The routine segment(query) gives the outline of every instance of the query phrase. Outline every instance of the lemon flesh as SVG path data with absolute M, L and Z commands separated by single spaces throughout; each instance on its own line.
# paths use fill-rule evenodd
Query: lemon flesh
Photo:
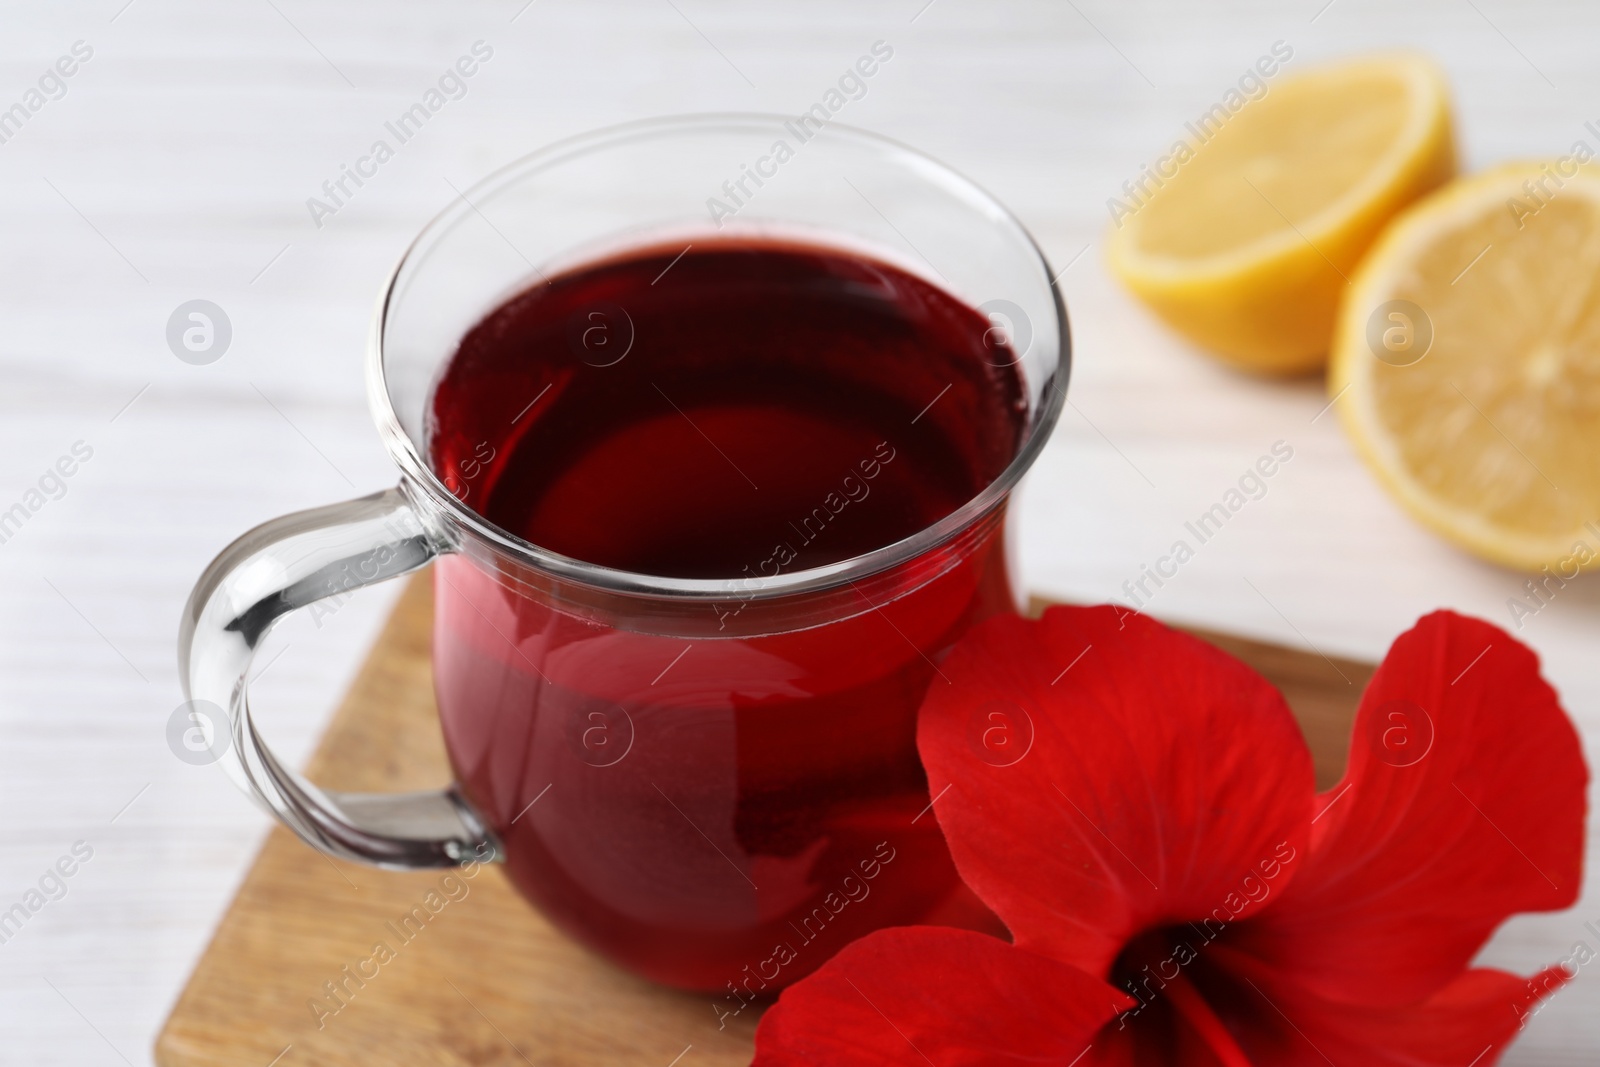
M 1559 576 L 1600 565 L 1600 178 L 1567 163 L 1568 176 L 1547 165 L 1517 164 L 1455 183 L 1406 212 L 1380 240 L 1356 276 L 1339 322 L 1329 380 L 1340 416 L 1362 455 L 1404 507 L 1447 538 L 1489 560 L 1530 572 L 1549 566 Z
M 1355 265 L 1385 223 L 1407 204 L 1449 179 L 1456 159 L 1445 82 L 1436 67 L 1417 56 L 1391 55 L 1337 64 L 1285 78 L 1229 117 L 1190 125 L 1189 144 L 1208 136 L 1144 201 L 1118 217 L 1107 248 L 1113 271 L 1176 330 L 1238 367 L 1266 373 L 1293 374 L 1318 368 L 1326 358 L 1338 303 Z

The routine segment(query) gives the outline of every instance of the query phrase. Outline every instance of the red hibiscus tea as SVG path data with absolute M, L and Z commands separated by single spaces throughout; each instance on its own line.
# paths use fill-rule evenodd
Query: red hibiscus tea
M 753 624 L 739 584 L 845 561 L 910 537 L 968 503 L 1012 462 L 1026 429 L 1025 388 L 989 318 L 913 272 L 854 252 L 788 240 L 697 241 L 638 249 L 552 275 L 511 298 L 469 331 L 434 387 L 429 443 L 433 469 L 470 509 L 535 546 L 599 567 L 670 579 L 730 579 L 733 592 L 704 600 L 697 632 L 619 625 L 516 590 L 519 579 L 450 555 L 436 563 L 435 677 L 446 744 L 465 793 L 503 842 L 510 876 L 554 923 L 604 954 L 662 983 L 721 992 L 729 1012 L 810 972 L 850 940 L 882 925 L 973 920 L 936 823 L 915 745 L 916 712 L 944 651 L 976 620 L 1012 605 L 999 517 L 974 529 L 952 567 L 884 596 L 844 586 L 860 603 L 821 624 L 766 632 Z

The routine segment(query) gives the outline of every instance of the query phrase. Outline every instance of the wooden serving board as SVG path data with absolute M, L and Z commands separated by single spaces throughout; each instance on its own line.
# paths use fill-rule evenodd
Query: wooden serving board
M 626 974 L 565 939 L 519 897 L 497 868 L 485 868 L 448 894 L 439 885 L 446 872 L 395 873 L 329 860 L 279 828 L 273 830 L 156 1041 L 155 1058 L 160 1067 L 366 1067 L 370 1064 L 655 1067 L 732 1067 L 749 1063 L 756 1017 L 747 1012 L 719 1031 L 709 996 L 673 992 Z M 432 599 L 428 574 L 413 578 L 309 764 L 311 780 L 339 790 L 388 791 L 436 787 L 450 778 L 435 718 L 429 652 Z M 1314 749 L 1319 786 L 1325 787 L 1341 774 L 1351 715 L 1372 667 L 1231 636 L 1205 633 L 1205 637 L 1254 666 L 1285 693 Z M 402 944 L 388 929 L 432 892 L 447 900 L 421 931 Z M 342 969 L 369 959 L 378 940 L 396 949 L 360 987 Z M 331 981 L 353 991 L 337 1014 L 314 1009 Z

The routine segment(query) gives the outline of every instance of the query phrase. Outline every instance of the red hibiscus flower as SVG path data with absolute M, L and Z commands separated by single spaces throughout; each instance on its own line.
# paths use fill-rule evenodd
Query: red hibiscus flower
M 1514 1037 L 1531 1006 L 1570 977 L 1557 967 L 1529 979 L 1469 964 L 1490 933 L 1511 914 L 1570 907 L 1580 888 L 1587 775 L 1577 737 L 1531 652 L 1495 626 L 1442 611 L 1397 639 L 1360 702 L 1346 777 L 1327 794 L 1315 794 L 1310 753 L 1282 696 L 1250 669 L 1214 648 L 1138 615 L 1100 608 L 1051 610 L 1037 623 L 1011 617 L 990 620 L 953 651 L 923 709 L 918 738 L 938 816 L 962 877 L 1008 926 L 1014 941 L 933 926 L 879 931 L 853 944 L 782 996 L 758 1027 L 756 1065 L 1104 1065 L 1444 1065 L 1486 1067 Z

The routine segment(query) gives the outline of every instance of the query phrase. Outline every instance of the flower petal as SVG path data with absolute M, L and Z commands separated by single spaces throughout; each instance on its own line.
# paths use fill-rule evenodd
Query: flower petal
M 1239 931 L 1238 946 L 1309 983 L 1328 999 L 1371 1005 L 1416 1003 L 1437 992 L 1462 972 L 1494 929 L 1513 913 L 1566 908 L 1576 901 L 1581 879 L 1587 774 L 1576 733 L 1538 669 L 1537 656 L 1505 632 L 1480 620 L 1438 611 L 1397 640 L 1361 699 L 1347 777 L 1323 799 L 1312 853 L 1278 904 Z
M 1314 789 L 1310 754 L 1281 695 L 1244 664 L 1196 639 L 1123 609 L 1051 608 L 1038 623 L 1002 615 L 975 629 L 949 656 L 921 711 L 919 744 L 939 819 L 962 877 L 1009 927 L 1019 945 L 1106 977 L 1118 953 L 1134 936 L 1155 925 L 1205 920 L 1231 924 L 1251 914 L 1282 890 L 1307 844 Z
M 1268 1000 L 1261 986 L 1246 992 L 1257 1015 L 1242 1042 L 1254 1062 L 1280 1064 L 1358 1064 L 1379 1067 L 1489 1067 L 1520 1032 L 1533 1004 L 1569 979 L 1567 972 L 1554 968 L 1528 980 L 1499 970 L 1476 969 L 1466 971 L 1425 1002 L 1409 1007 L 1364 1006 L 1332 1003 L 1313 996 L 1276 988 Z
M 1099 1028 L 1134 1002 L 1084 972 L 981 934 L 932 926 L 883 929 L 851 944 L 813 974 L 787 989 L 758 1025 L 753 1067 L 884 1067 L 888 1065 L 955 1067 L 1014 1067 L 1070 1063 L 1087 1049 Z

